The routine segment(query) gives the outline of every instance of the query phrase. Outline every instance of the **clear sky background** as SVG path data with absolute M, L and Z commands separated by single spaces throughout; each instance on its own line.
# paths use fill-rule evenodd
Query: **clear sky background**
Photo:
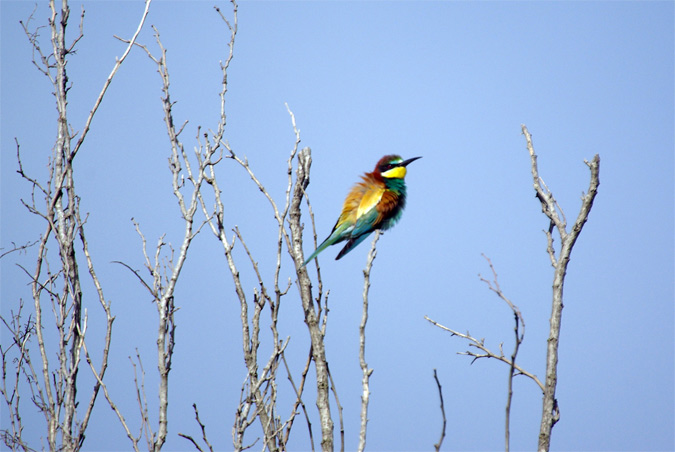
M 572 256 L 566 282 L 560 351 L 558 395 L 562 418 L 553 430 L 553 450 L 674 450 L 674 5 L 668 2 L 315 2 L 241 2 L 235 55 L 229 75 L 227 139 L 248 161 L 279 203 L 284 196 L 286 160 L 295 140 L 284 102 L 295 112 L 303 146 L 312 147 L 311 198 L 321 240 L 331 231 L 349 187 L 385 153 L 425 157 L 408 167 L 408 206 L 400 223 L 381 238 L 372 274 L 366 360 L 373 369 L 367 446 L 373 450 L 430 450 L 440 435 L 441 419 L 433 371 L 436 367 L 443 388 L 448 425 L 443 450 L 497 450 L 502 448 L 507 369 L 502 363 L 457 356 L 468 344 L 430 325 L 423 316 L 484 339 L 492 349 L 512 347 L 512 314 L 476 277 L 490 274 L 481 252 L 492 258 L 503 290 L 520 308 L 528 326 L 518 362 L 543 378 L 552 278 L 543 230 L 548 224 L 534 195 L 521 123 L 532 132 L 542 175 L 569 218 L 575 218 L 590 177 L 583 160 L 601 154 L 600 193 Z M 136 218 L 151 245 L 163 234 L 174 244 L 180 240 L 182 225 L 167 167 L 169 150 L 160 103 L 160 81 L 154 65 L 140 49 L 134 50 L 114 81 L 75 164 L 82 212 L 88 212 L 88 241 L 116 319 L 108 380 L 110 391 L 132 425 L 139 425 L 129 355 L 142 353 L 150 405 L 156 398 L 156 309 L 133 276 L 113 260 L 142 268 L 141 244 L 129 218 Z M 206 230 L 195 240 L 177 290 L 177 343 L 170 383 L 169 437 L 165 450 L 192 450 L 178 432 L 200 436 L 190 406 L 196 402 L 215 448 L 231 449 L 231 429 L 244 375 L 238 305 L 219 243 Z M 22 207 L 18 198 L 30 196 L 30 187 L 17 176 L 15 136 L 21 144 L 26 171 L 43 179 L 57 128 L 52 86 L 31 64 L 31 49 L 18 21 L 27 19 L 35 3 L 1 0 L 1 51 L 2 247 L 35 240 L 45 227 Z M 226 59 L 228 32 L 209 1 L 155 2 L 147 21 L 159 29 L 168 52 L 176 122 L 190 121 L 181 137 L 190 150 L 198 126 L 215 127 L 219 109 L 220 60 Z M 332 260 L 340 249 L 332 247 L 320 256 L 325 287 L 330 289 L 327 354 L 344 410 L 347 450 L 357 447 L 361 375 L 358 359 L 358 329 L 368 240 L 338 262 Z M 79 130 L 123 46 L 113 35 L 131 37 L 143 9 L 141 1 L 86 2 L 85 35 L 69 63 L 71 125 Z M 221 185 L 231 199 L 230 226 L 239 225 L 267 280 L 273 277 L 276 224 L 266 200 L 232 161 L 220 164 Z M 536 448 L 542 395 L 532 382 L 520 376 L 515 383 L 511 438 L 514 451 Z M 100 397 L 87 435 L 86 450 L 129 450 L 130 444 L 104 399 Z M 279 334 L 291 337 L 288 353 L 296 378 L 307 355 L 308 337 L 298 299 L 288 295 L 282 309 Z M 31 252 L 2 259 L 2 315 L 30 296 L 27 277 L 15 263 L 31 266 Z M 26 434 L 37 448 L 44 433 L 40 416 L 26 404 Z M 102 320 L 94 298 L 88 298 L 91 348 Z M 291 449 L 308 450 L 305 421 L 298 418 Z M 250 295 L 256 283 L 242 258 L 242 276 Z M 37 24 L 45 24 L 49 13 L 45 2 L 37 3 Z M 306 399 L 319 437 L 318 419 L 310 391 Z M 291 262 L 284 253 L 283 280 L 293 275 Z M 153 46 L 151 30 L 147 27 L 138 40 Z M 286 417 L 293 398 L 280 400 L 281 415 Z M 80 4 L 73 2 L 71 21 L 74 33 Z M 290 395 L 291 389 L 282 375 L 278 390 Z M 309 234 L 305 237 L 305 254 L 313 250 Z

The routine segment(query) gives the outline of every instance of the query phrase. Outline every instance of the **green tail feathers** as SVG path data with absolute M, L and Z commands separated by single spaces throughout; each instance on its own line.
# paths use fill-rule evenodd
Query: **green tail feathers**
M 301 267 L 303 267 L 307 265 L 311 260 L 315 259 L 318 254 L 324 250 L 329 246 L 335 243 L 335 242 L 330 241 L 330 240 L 332 236 L 330 236 L 307 258 L 304 262 Z
M 321 252 L 330 246 L 340 242 L 349 238 L 349 236 L 346 232 L 347 230 L 351 231 L 348 225 L 344 223 L 342 224 L 336 223 L 331 233 L 319 246 L 310 256 L 310 257 L 306 259 L 301 268 L 305 266 L 312 260 Z
M 305 266 L 321 252 L 327 248 L 327 247 L 345 240 L 347 240 L 347 242 L 343 249 L 340 251 L 336 258 L 337 261 L 353 249 L 370 235 L 372 231 L 369 231 L 357 237 L 339 237 L 341 236 L 334 237 L 334 233 L 326 239 L 304 262 L 301 267 Z

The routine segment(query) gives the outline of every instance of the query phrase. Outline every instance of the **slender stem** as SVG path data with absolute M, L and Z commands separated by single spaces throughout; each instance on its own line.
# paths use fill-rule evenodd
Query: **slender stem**
M 445 437 L 446 433 L 446 429 L 447 421 L 444 406 L 444 402 L 441 384 L 438 378 L 436 368 L 433 372 L 435 382 L 436 382 L 439 394 L 440 403 L 440 407 L 442 415 L 442 429 L 440 438 L 438 442 L 434 446 L 436 452 L 439 452 Z
M 514 310 L 514 319 L 515 323 L 514 330 L 515 341 L 514 345 L 514 349 L 511 356 L 511 360 L 509 368 L 508 386 L 507 395 L 507 401 L 505 409 L 505 451 L 509 452 L 510 448 L 510 420 L 511 408 L 513 393 L 513 380 L 516 373 L 516 358 L 521 344 L 523 340 L 523 334 L 519 334 L 520 320 L 520 315 Z
M 363 272 L 364 276 L 363 305 L 362 318 L 359 329 L 359 359 L 362 372 L 362 389 L 361 402 L 360 429 L 358 451 L 361 452 L 365 449 L 368 417 L 367 419 L 370 390 L 369 389 L 369 379 L 374 369 L 369 369 L 365 359 L 365 349 L 366 339 L 365 330 L 368 318 L 368 296 L 370 285 L 370 275 L 374 259 L 377 255 L 376 246 L 378 240 L 380 236 L 380 230 L 376 231 L 368 257 L 366 266 Z

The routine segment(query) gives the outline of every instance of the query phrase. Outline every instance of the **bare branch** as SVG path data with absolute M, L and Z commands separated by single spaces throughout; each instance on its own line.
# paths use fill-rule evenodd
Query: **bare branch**
M 338 419 L 340 430 L 340 451 L 344 452 L 345 444 L 345 435 L 343 415 L 343 408 L 340 402 L 334 380 L 330 371 L 330 367 L 328 367 L 328 373 L 330 384 L 330 389 L 334 396 L 336 402 L 336 406 L 338 411 Z
M 203 450 L 194 439 L 192 436 L 184 434 L 179 432 L 178 435 L 178 436 L 186 439 L 190 441 L 193 445 L 199 452 L 203 452 Z
M 523 375 L 533 380 L 543 392 L 544 390 L 544 386 L 538 378 L 537 376 L 525 370 L 516 363 L 512 364 L 511 360 L 504 355 L 503 352 L 497 353 L 493 352 L 485 346 L 485 340 L 472 337 L 469 332 L 465 334 L 447 327 L 426 316 L 423 317 L 433 325 L 448 332 L 453 336 L 459 337 L 469 341 L 469 346 L 478 349 L 484 353 L 478 353 L 468 349 L 466 352 L 458 352 L 458 354 L 465 355 L 473 357 L 472 363 L 481 358 L 492 358 L 505 363 L 510 366 L 512 365 L 516 371 L 514 375 Z
M 494 292 L 497 296 L 505 302 L 514 313 L 524 327 L 525 323 L 522 315 L 518 307 L 507 298 L 503 292 L 498 282 L 498 279 L 496 271 L 490 259 L 485 254 L 481 254 L 488 264 L 492 273 L 493 277 L 492 282 L 484 278 L 479 274 L 479 279 L 487 285 L 490 290 Z M 524 335 L 524 329 L 523 331 L 523 337 Z
M 525 323 L 521 313 L 519 309 L 503 292 L 498 281 L 498 277 L 495 269 L 490 259 L 483 254 L 489 266 L 492 273 L 492 280 L 488 280 L 479 275 L 480 280 L 486 284 L 491 291 L 507 304 L 513 313 L 515 322 L 514 332 L 515 336 L 514 349 L 511 355 L 510 359 L 505 357 L 503 350 L 503 344 L 499 344 L 499 354 L 495 353 L 485 347 L 483 339 L 479 340 L 471 336 L 468 332 L 464 334 L 455 331 L 441 325 L 425 316 L 428 321 L 444 330 L 451 332 L 453 336 L 458 336 L 469 341 L 469 346 L 477 348 L 485 353 L 479 353 L 469 351 L 461 353 L 473 357 L 472 363 L 479 358 L 494 358 L 509 365 L 507 400 L 505 410 L 505 450 L 508 452 L 510 448 L 510 428 L 511 406 L 513 394 L 513 378 L 517 375 L 525 375 L 529 377 L 538 384 L 543 391 L 543 386 L 536 376 L 525 371 L 521 367 L 516 364 L 516 360 L 519 348 L 524 339 Z
M 112 263 L 116 263 L 121 265 L 125 267 L 133 273 L 141 283 L 153 296 L 154 297 L 156 297 L 156 293 L 154 291 L 145 281 L 139 274 L 137 270 L 135 270 L 125 263 L 120 261 L 112 261 Z
M 12 344 L 4 350 L 0 345 L 0 353 L 2 369 L 2 379 L 0 389 L 0 393 L 3 397 L 9 419 L 9 426 L 5 426 L 0 432 L 2 439 L 6 446 L 13 450 L 34 451 L 23 439 L 22 434 L 24 428 L 21 415 L 21 401 L 20 382 L 22 374 L 26 379 L 32 395 L 32 400 L 37 401 L 36 392 L 41 393 L 36 374 L 30 361 L 29 342 L 31 337 L 35 332 L 35 325 L 30 316 L 25 323 L 22 319 L 22 313 L 24 306 L 23 300 L 20 300 L 17 312 L 12 311 L 9 323 L 4 317 L 0 319 L 12 337 Z M 11 363 L 13 374 L 8 376 L 7 362 Z M 9 351 L 13 351 L 12 356 Z M 38 400 L 42 400 L 41 395 Z
M 138 437 L 136 437 L 132 434 L 122 413 L 112 399 L 108 391 L 107 385 L 103 381 L 99 373 L 94 366 L 87 348 L 86 343 L 83 345 L 86 360 L 97 382 L 103 390 L 104 395 L 110 406 L 117 416 L 120 423 L 124 429 L 128 438 L 131 440 L 134 451 L 139 452 L 138 443 L 140 439 L 140 433 Z
M 281 355 L 287 372 L 288 378 L 293 388 L 296 395 L 296 401 L 292 410 L 291 416 L 286 425 L 283 443 L 287 444 L 295 415 L 299 406 L 302 408 L 307 423 L 310 442 L 312 452 L 314 452 L 314 442 L 311 422 L 305 405 L 302 399 L 302 395 L 312 359 L 312 352 L 310 350 L 304 369 L 301 375 L 300 386 L 296 387 L 292 377 L 292 374 L 289 368 L 284 354 Z
M 202 439 L 208 448 L 209 451 L 213 452 L 213 448 L 207 438 L 206 431 L 206 427 L 204 423 L 200 419 L 198 409 L 196 404 L 193 404 L 193 408 L 195 413 L 195 418 L 197 422 L 200 427 L 202 434 Z M 199 452 L 204 452 L 202 448 L 198 444 L 191 436 L 182 433 L 178 433 L 178 436 L 182 437 L 190 441 L 195 447 Z
M 35 11 L 22 26 L 33 49 L 33 64 L 50 80 L 57 109 L 57 134 L 48 166 L 49 174 L 46 182 L 41 183 L 24 172 L 18 139 L 16 145 L 19 175 L 31 184 L 31 198 L 29 202 L 22 201 L 27 210 L 45 220 L 45 230 L 37 243 L 35 269 L 30 276 L 35 315 L 34 331 L 40 358 L 41 375 L 34 373 L 28 350 L 21 350 L 22 358 L 17 362 L 18 368 L 29 378 L 28 383 L 35 403 L 44 416 L 46 423 L 46 446 L 51 450 L 81 450 L 88 424 L 106 370 L 114 318 L 106 301 L 90 255 L 84 229 L 86 221 L 81 219 L 79 207 L 80 198 L 75 188 L 73 161 L 83 143 L 95 114 L 115 74 L 131 49 L 131 44 L 122 58 L 117 61 L 87 118 L 83 133 L 73 147 L 74 134 L 68 122 L 68 94 L 71 88 L 66 69 L 69 56 L 83 37 L 84 9 L 80 13 L 79 33 L 67 44 L 66 37 L 69 22 L 70 10 L 67 0 L 62 0 L 57 7 L 56 0 L 50 0 L 49 5 L 51 13 L 46 27 L 29 28 Z M 87 312 L 83 305 L 83 291 L 78 259 L 81 255 L 75 246 L 78 236 L 82 246 L 82 252 L 100 305 L 106 316 L 106 324 L 97 379 L 90 393 L 83 398 L 78 382 L 78 374 L 83 351 L 90 365 L 94 369 L 85 342 L 87 327 Z M 46 333 L 47 324 L 41 312 L 45 296 L 49 299 L 54 317 L 54 329 Z M 56 273 L 51 273 L 48 258 L 48 244 L 55 242 L 60 262 Z M 43 52 L 39 41 L 42 28 L 50 32 L 51 53 Z M 148 0 L 134 39 L 143 27 L 150 0 Z M 44 197 L 44 208 L 37 207 L 36 193 Z M 78 419 L 78 407 L 82 401 L 83 415 Z M 58 344 L 55 351 L 46 351 L 50 344 Z M 27 249 L 29 244 L 10 251 Z M 47 356 L 55 357 L 55 361 L 50 363 Z
M 311 284 L 306 267 L 302 266 L 303 260 L 301 211 L 300 206 L 307 186 L 309 182 L 309 171 L 311 164 L 311 152 L 309 148 L 304 148 L 298 154 L 298 164 L 296 172 L 296 180 L 289 215 L 289 219 L 292 241 L 292 247 L 288 250 L 295 263 L 299 289 L 305 316 L 305 321 L 309 330 L 317 378 L 317 402 L 321 424 L 323 450 L 333 450 L 333 432 L 334 424 L 330 413 L 328 372 L 324 341 L 324 336 L 319 324 L 319 319 L 313 304 L 313 300 L 311 292 Z
M 446 434 L 446 426 L 447 422 L 445 413 L 443 396 L 442 391 L 441 385 L 437 375 L 437 371 L 438 370 L 434 369 L 434 379 L 436 383 L 438 389 L 440 402 L 440 407 L 442 415 L 442 429 L 440 438 L 438 442 L 434 444 L 434 449 L 435 447 L 436 452 L 439 452 Z
M 373 262 L 377 254 L 376 245 L 381 233 L 380 230 L 377 230 L 368 256 L 366 266 L 364 270 L 363 309 L 361 322 L 359 328 L 359 360 L 362 373 L 362 386 L 359 439 L 358 452 L 365 451 L 367 426 L 368 419 L 367 417 L 370 392 L 369 387 L 369 379 L 374 369 L 369 369 L 365 359 L 365 343 L 366 339 L 365 332 L 368 316 L 368 296 L 370 285 L 370 274 Z
M 30 248 L 38 243 L 39 243 L 39 239 L 36 240 L 31 242 L 27 242 L 23 245 L 17 245 L 16 243 L 12 242 L 12 248 L 0 254 L 0 259 L 12 253 L 17 252 L 22 253 L 20 252 L 25 252 Z M 4 248 L 0 248 L 1 251 Z
M 115 64 L 104 84 L 88 116 L 83 130 L 68 159 L 72 161 L 85 139 L 90 129 L 91 123 L 105 95 L 107 90 L 120 67 L 130 52 L 136 40 L 142 29 L 149 11 L 150 4 L 152 0 L 145 0 L 145 8 L 138 26 L 134 34 L 130 40 L 127 47 L 121 57 L 117 59 Z M 80 36 L 77 40 L 81 39 L 82 33 L 82 22 L 80 27 Z M 82 18 L 84 15 L 84 9 L 82 12 Z M 74 46 L 77 41 L 72 44 Z
M 515 335 L 514 348 L 510 361 L 510 370 L 508 378 L 508 384 L 505 420 L 505 450 L 508 452 L 510 448 L 510 423 L 511 405 L 513 393 L 513 378 L 515 375 L 515 364 L 518 351 L 520 346 L 524 339 L 525 329 L 525 323 L 521 313 L 518 307 L 508 299 L 502 291 L 498 281 L 497 273 L 490 259 L 484 253 L 482 255 L 488 263 L 493 276 L 492 281 L 486 280 L 479 273 L 479 279 L 483 282 L 509 306 L 514 315 L 515 324 L 514 331 Z M 503 355 L 503 351 L 500 344 L 500 354 Z
M 546 374 L 541 423 L 538 445 L 538 451 L 548 451 L 550 447 L 550 439 L 552 428 L 560 417 L 559 407 L 555 395 L 557 379 L 558 349 L 563 302 L 563 289 L 566 272 L 572 250 L 581 231 L 588 218 L 591 209 L 599 186 L 599 155 L 596 154 L 591 162 L 585 161 L 590 171 L 590 179 L 588 193 L 582 197 L 582 203 L 580 211 L 570 231 L 566 231 L 566 220 L 560 208 L 545 184 L 541 184 L 537 164 L 537 156 L 534 150 L 531 135 L 525 125 L 521 126 L 522 132 L 525 137 L 530 159 L 534 187 L 536 195 L 542 205 L 542 210 L 547 216 L 551 223 L 547 236 L 547 249 L 554 269 L 552 306 L 549 337 L 547 343 Z M 560 248 L 557 258 L 554 254 L 551 233 L 554 225 L 558 229 L 561 242 Z M 557 211 L 561 212 L 562 218 L 558 215 Z

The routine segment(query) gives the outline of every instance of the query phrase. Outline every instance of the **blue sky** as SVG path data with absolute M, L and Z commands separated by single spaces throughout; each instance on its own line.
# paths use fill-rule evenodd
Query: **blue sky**
M 543 230 L 548 224 L 533 193 L 528 156 L 519 125 L 526 124 L 533 135 L 540 172 L 570 219 L 576 215 L 590 175 L 582 160 L 601 154 L 600 193 L 572 256 L 565 289 L 558 390 L 562 418 L 553 431 L 554 450 L 674 450 L 674 440 L 674 30 L 673 2 L 315 2 L 242 2 L 227 102 L 229 142 L 251 165 L 277 201 L 284 195 L 286 159 L 295 139 L 284 102 L 294 111 L 304 146 L 312 147 L 311 198 L 321 240 L 330 232 L 349 187 L 385 153 L 425 157 L 408 167 L 408 205 L 400 223 L 381 238 L 372 275 L 366 361 L 372 367 L 368 446 L 372 450 L 430 450 L 438 439 L 441 423 L 433 368 L 443 384 L 448 428 L 443 450 L 497 450 L 502 448 L 507 367 L 456 355 L 468 345 L 426 323 L 424 314 L 452 328 L 486 338 L 486 345 L 512 347 L 511 313 L 479 280 L 476 274 L 490 275 L 481 253 L 493 259 L 503 291 L 520 307 L 528 326 L 518 361 L 533 373 L 543 377 L 552 277 Z M 137 422 L 130 357 L 138 348 L 145 362 L 147 388 L 154 388 L 156 311 L 134 277 L 112 260 L 142 267 L 139 239 L 129 218 L 135 217 L 151 244 L 164 233 L 176 244 L 183 228 L 171 190 L 167 159 L 169 152 L 160 104 L 160 81 L 152 62 L 136 48 L 115 78 L 75 165 L 83 212 L 88 212 L 88 241 L 116 317 L 109 388 L 131 422 Z M 237 302 L 219 244 L 205 232 L 196 239 L 177 290 L 177 347 L 171 379 L 168 451 L 191 449 L 176 433 L 198 434 L 190 408 L 196 402 L 216 449 L 231 449 L 231 426 L 244 372 Z M 19 204 L 30 188 L 16 175 L 15 136 L 21 144 L 26 170 L 43 179 L 56 128 L 52 88 L 31 64 L 31 49 L 19 24 L 34 8 L 33 2 L 1 1 L 1 50 L 2 248 L 36 239 L 44 227 Z M 176 122 L 189 121 L 182 139 L 190 150 L 198 127 L 215 127 L 219 108 L 219 61 L 226 57 L 227 32 L 209 1 L 155 1 L 147 21 L 159 29 L 169 57 Z M 362 272 L 370 240 L 337 262 L 335 246 L 320 255 L 325 286 L 331 290 L 327 353 L 344 410 L 347 450 L 357 447 L 360 386 L 357 333 L 361 314 Z M 68 66 L 72 88 L 68 106 L 72 127 L 79 130 L 123 46 L 113 35 L 131 37 L 143 9 L 142 2 L 86 2 L 85 35 Z M 266 278 L 273 276 L 275 223 L 267 203 L 240 168 L 228 161 L 221 165 L 222 188 L 232 195 L 230 225 L 239 225 Z M 541 393 L 531 381 L 516 379 L 511 432 L 513 450 L 535 449 L 541 409 Z M 127 450 L 130 444 L 102 398 L 87 435 L 86 450 Z M 297 373 L 308 350 L 300 303 L 290 296 L 282 309 L 281 336 L 290 336 L 289 357 Z M 7 315 L 21 297 L 29 298 L 26 275 L 14 264 L 30 265 L 30 254 L 2 259 L 2 315 Z M 293 450 L 307 450 L 305 427 L 297 421 Z M 40 1 L 35 17 L 40 25 L 49 17 L 46 4 Z M 33 424 L 26 430 L 37 446 L 42 431 Z M 150 28 L 146 28 L 139 41 L 153 45 Z M 242 272 L 249 291 L 256 285 L 252 275 Z M 97 310 L 91 306 L 90 321 L 95 332 Z M 288 260 L 281 276 L 293 274 Z M 80 5 L 73 2 L 73 26 Z M 308 235 L 304 253 L 313 251 Z M 280 378 L 280 391 L 291 391 Z M 28 411 L 25 420 L 40 419 Z

